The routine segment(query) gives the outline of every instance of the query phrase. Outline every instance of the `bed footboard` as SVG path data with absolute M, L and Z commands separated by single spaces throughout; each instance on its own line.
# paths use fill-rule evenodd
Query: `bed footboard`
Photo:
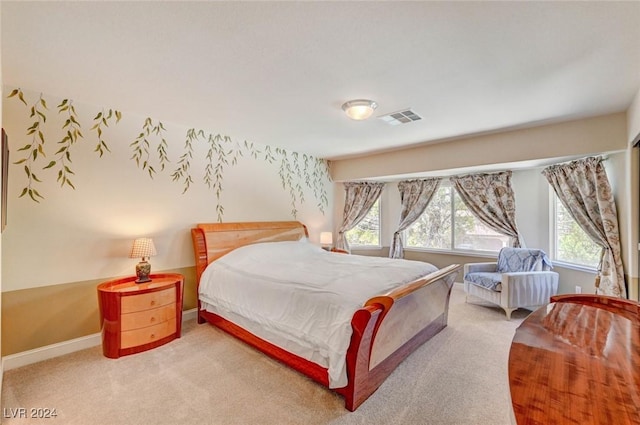
M 338 391 L 344 395 L 346 408 L 352 412 L 373 393 L 401 362 L 417 348 L 447 326 L 450 293 L 456 276 L 461 266 L 454 264 L 439 270 L 425 277 L 384 295 L 372 298 L 354 316 L 352 321 L 353 333 L 351 345 L 347 354 L 347 371 L 349 378 L 348 386 Z

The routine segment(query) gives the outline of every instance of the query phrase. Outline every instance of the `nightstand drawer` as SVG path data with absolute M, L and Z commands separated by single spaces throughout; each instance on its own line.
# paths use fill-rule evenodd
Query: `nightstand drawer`
M 176 292 L 175 288 L 170 288 L 165 290 L 133 296 L 128 296 L 122 297 L 121 306 L 121 313 L 123 314 L 148 310 L 176 302 Z
M 176 320 L 175 317 L 170 320 L 156 325 L 134 330 L 121 332 L 121 349 L 138 346 L 149 343 L 151 343 L 176 333 Z
M 156 325 L 176 317 L 176 307 L 175 302 L 162 307 L 133 313 L 122 314 L 121 319 L 121 330 L 124 331 L 131 330 Z

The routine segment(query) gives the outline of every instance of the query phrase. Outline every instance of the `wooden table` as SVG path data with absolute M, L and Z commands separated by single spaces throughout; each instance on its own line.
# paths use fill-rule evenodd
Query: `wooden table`
M 512 342 L 509 358 L 509 383 L 515 419 L 518 425 L 535 424 L 616 424 L 640 424 L 640 304 L 631 301 L 608 297 L 589 295 L 552 296 L 552 303 L 535 311 L 518 328 Z

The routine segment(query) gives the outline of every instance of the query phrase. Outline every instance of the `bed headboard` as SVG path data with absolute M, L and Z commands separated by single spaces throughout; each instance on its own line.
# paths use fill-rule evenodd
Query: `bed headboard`
M 274 222 L 247 222 L 225 223 L 205 223 L 197 224 L 195 228 L 191 229 L 196 265 L 197 277 L 198 282 L 203 271 L 210 262 L 241 246 L 255 243 L 285 241 L 296 241 L 303 237 L 308 237 L 308 232 L 305 225 L 297 221 L 276 221 Z

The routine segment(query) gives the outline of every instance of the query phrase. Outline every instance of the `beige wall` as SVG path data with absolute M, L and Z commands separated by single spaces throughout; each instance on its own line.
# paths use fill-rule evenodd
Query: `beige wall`
M 20 195 L 27 182 L 23 164 L 10 166 L 8 224 L 2 241 L 12 248 L 3 253 L 3 290 L 7 291 L 130 274 L 135 263 L 127 257 L 130 244 L 135 237 L 152 236 L 159 254 L 150 260 L 155 271 L 193 265 L 189 229 L 194 223 L 216 221 L 217 193 L 203 182 L 209 146 L 206 141 L 194 142 L 190 170 L 193 182 L 185 194 L 182 181 L 173 181 L 172 175 L 184 150 L 188 127 L 164 121 L 167 156 L 170 161 L 162 172 L 155 151 L 161 137 L 150 136 L 150 162 L 157 169 L 153 179 L 131 159 L 133 151 L 130 145 L 143 130 L 145 116 L 124 112 L 122 120 L 105 128 L 104 137 L 111 150 L 101 157 L 94 151 L 97 141 L 95 132 L 90 131 L 94 116 L 102 109 L 102 105 L 75 104 L 84 137 L 72 147 L 71 177 L 76 189 L 61 187 L 57 179 L 58 165 L 48 170 L 41 169 L 51 160 L 60 161 L 56 152 L 65 134 L 62 130 L 66 117 L 58 113 L 55 106 L 61 102 L 60 98 L 47 95 L 48 117 L 43 127 L 47 157 L 32 166 L 41 182 L 33 184 L 44 198 L 38 203 Z M 276 161 L 270 162 L 264 159 L 265 145 L 259 145 L 253 150 L 261 152 L 253 159 L 245 150 L 236 165 L 232 165 L 232 154 L 228 154 L 224 168 L 219 202 L 224 209 L 223 221 L 271 220 L 291 219 L 292 200 L 288 188 L 283 189 L 279 172 L 281 158 L 271 149 Z M 29 116 L 29 109 L 15 98 L 4 98 L 4 120 L 10 139 L 12 161 L 21 159 L 25 153 L 18 150 L 32 143 L 32 136 L 27 136 L 26 131 L 33 121 Z M 330 206 L 324 215 L 318 208 L 315 192 L 305 186 L 304 177 L 293 175 L 293 182 L 301 184 L 305 199 L 304 203 L 297 202 L 297 218 L 306 223 L 312 240 L 318 240 L 320 231 L 328 227 Z M 39 93 L 24 92 L 29 105 L 38 99 Z M 321 179 L 322 185 L 329 194 L 333 187 L 328 179 Z M 234 143 L 224 146 L 225 150 L 237 147 Z M 290 160 L 294 153 L 288 152 Z
M 448 176 L 478 169 L 469 165 L 476 162 L 493 170 L 513 169 L 512 182 L 516 199 L 517 223 L 528 247 L 538 247 L 550 252 L 549 213 L 550 186 L 540 173 L 543 167 L 534 165 L 539 158 L 557 158 L 555 162 L 560 162 L 564 159 L 606 153 L 605 167 L 612 185 L 618 208 L 625 273 L 631 286 L 630 293 L 637 297 L 637 267 L 634 261 L 636 252 L 632 228 L 637 219 L 630 215 L 629 193 L 637 189 L 629 179 L 632 159 L 637 153 L 628 148 L 625 114 L 621 113 L 566 123 L 489 135 L 369 156 L 332 162 L 332 174 L 335 180 L 375 179 L 389 182 L 382 195 L 382 250 L 355 250 L 356 253 L 371 255 L 387 255 L 392 235 L 399 220 L 400 202 L 396 184 L 397 176 L 407 171 L 433 176 Z M 555 268 L 561 274 L 559 293 L 573 293 L 576 286 L 581 286 L 584 292 L 594 292 L 594 273 L 562 267 Z M 488 261 L 492 258 L 411 250 L 407 250 L 406 257 L 432 262 L 438 266 L 453 263 Z M 336 228 L 341 221 L 344 198 L 344 188 L 338 183 L 335 191 L 334 209 Z M 408 164 L 403 172 L 400 164 Z
M 630 265 L 629 269 L 632 271 L 632 284 L 630 287 L 630 299 L 640 300 L 640 293 L 638 281 L 640 274 L 639 258 L 640 226 L 640 166 L 639 162 L 640 148 L 633 148 L 634 144 L 640 142 L 640 88 L 627 112 L 628 136 L 629 148 L 631 152 L 628 158 L 628 163 L 629 179 L 630 183 L 627 195 L 629 205 L 627 211 L 627 215 L 629 224 L 628 231 L 629 238 L 628 251 L 628 261 Z
M 432 173 L 455 174 L 469 168 L 490 167 L 501 164 L 567 157 L 571 158 L 604 152 L 624 150 L 627 146 L 626 113 L 619 113 L 594 118 L 467 138 L 356 158 L 332 161 L 331 165 L 333 181 L 345 181 L 375 178 L 393 178 L 399 175 Z
M 204 140 L 194 141 L 190 171 L 193 181 L 186 193 L 182 181 L 174 181 L 172 176 L 185 149 L 187 126 L 163 120 L 166 153 L 170 161 L 162 172 L 156 150 L 161 137 L 150 134 L 150 162 L 157 172 L 152 178 L 131 159 L 133 153 L 131 144 L 143 130 L 146 116 L 124 111 L 121 122 L 104 127 L 104 138 L 111 151 L 101 157 L 94 150 L 97 143 L 96 132 L 91 130 L 96 114 L 109 105 L 95 105 L 73 102 L 84 135 L 72 147 L 71 177 L 76 189 L 61 187 L 57 179 L 57 165 L 51 169 L 42 169 L 50 160 L 61 160 L 56 153 L 64 136 L 65 113 L 59 114 L 56 106 L 63 100 L 45 93 L 47 121 L 42 124 L 46 156 L 31 167 L 41 181 L 32 183 L 44 197 L 39 204 L 20 194 L 27 183 L 24 164 L 10 165 L 9 180 L 8 225 L 2 235 L 2 295 L 6 304 L 3 309 L 2 353 L 6 355 L 97 332 L 97 300 L 94 291 L 100 281 L 133 274 L 138 259 L 127 258 L 134 237 L 151 236 L 159 254 L 151 258 L 152 272 L 188 269 L 194 265 L 190 228 L 196 223 L 217 221 L 217 193 L 203 182 L 210 145 Z M 242 140 L 223 145 L 227 156 L 223 168 L 219 201 L 224 210 L 223 221 L 292 220 L 292 208 L 297 208 L 297 218 L 308 226 L 311 241 L 318 242 L 320 231 L 331 229 L 333 186 L 325 172 L 307 188 L 305 175 L 313 173 L 315 160 L 303 154 L 269 148 L 274 160 L 266 160 L 267 146 L 255 140 L 253 149 L 245 148 Z M 26 133 L 33 120 L 27 107 L 17 99 L 3 96 L 3 121 L 9 135 L 12 163 L 25 155 L 19 149 L 32 143 L 33 136 Z M 284 152 L 290 167 L 293 192 L 283 186 L 280 173 Z M 24 91 L 28 106 L 39 99 L 40 92 Z M 324 214 L 318 206 L 323 189 L 328 197 Z M 243 152 L 236 164 L 228 150 Z M 205 134 L 216 135 L 218 130 L 205 130 Z M 5 94 L 14 88 L 4 87 Z M 155 126 L 159 119 L 151 117 Z

